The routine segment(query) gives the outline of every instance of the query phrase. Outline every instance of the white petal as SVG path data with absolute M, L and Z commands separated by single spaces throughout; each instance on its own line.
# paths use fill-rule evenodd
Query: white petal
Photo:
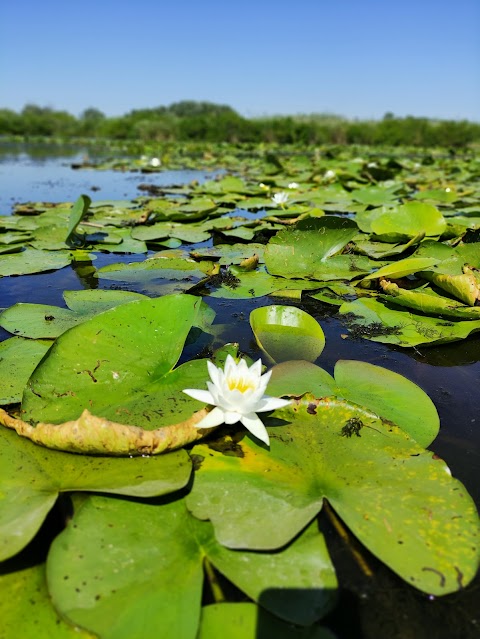
M 262 388 L 262 395 L 263 395 L 266 389 L 271 377 L 272 372 L 271 370 L 260 377 L 258 384 L 258 388 Z
M 225 411 L 224 414 L 224 419 L 225 423 L 230 425 L 236 423 L 241 420 L 242 416 L 241 414 L 235 411 Z
M 211 361 L 207 360 L 207 366 L 209 374 L 210 377 L 213 383 L 218 386 L 219 384 L 219 375 L 220 369 L 214 365 Z
M 215 403 L 214 399 L 212 395 L 209 391 L 205 390 L 195 389 L 184 389 L 182 392 L 199 401 L 209 404 L 213 404 Z
M 231 355 L 230 354 L 226 357 L 224 370 L 225 374 L 225 378 L 227 378 L 231 375 L 232 371 L 236 370 L 237 365 L 235 361 Z
M 206 415 L 199 423 L 194 426 L 197 428 L 209 428 L 213 427 L 218 426 L 224 422 L 224 412 L 216 406 L 215 408 Z
M 261 359 L 258 359 L 250 368 L 250 372 L 256 376 L 260 378 L 261 374 L 261 370 L 262 364 Z
M 265 396 L 258 403 L 256 408 L 256 412 L 262 412 L 269 411 L 284 407 L 290 404 L 292 402 L 289 400 Z
M 269 438 L 268 434 L 264 425 L 258 416 L 254 413 L 250 413 L 242 416 L 240 420 L 245 427 L 256 437 L 268 445 L 269 445 Z

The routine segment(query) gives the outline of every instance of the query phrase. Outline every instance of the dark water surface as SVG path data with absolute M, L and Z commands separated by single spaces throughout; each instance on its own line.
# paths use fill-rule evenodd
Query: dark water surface
M 299 305 L 319 321 L 326 335 L 326 346 L 317 363 L 331 372 L 338 359 L 357 359 L 379 365 L 404 375 L 425 390 L 435 403 L 441 418 L 440 434 L 431 447 L 450 467 L 453 475 L 463 482 L 478 505 L 480 501 L 480 334 L 475 335 L 466 340 L 433 348 L 402 349 L 359 339 L 344 338 L 348 330 L 334 315 L 336 309 L 317 302 L 303 302 Z M 324 517 L 321 522 L 329 544 L 342 587 L 338 609 L 327 620 L 340 639 L 458 639 L 480 638 L 480 577 L 463 592 L 433 600 L 406 585 L 371 556 L 367 557 L 375 577 L 367 578 L 352 559 L 351 554 Z M 195 171 L 166 171 L 160 174 L 121 173 L 110 171 L 71 170 L 70 163 L 82 159 L 82 153 L 72 151 L 70 157 L 36 158 L 26 154 L 0 153 L 0 214 L 9 215 L 13 203 L 31 201 L 73 201 L 83 192 L 94 200 L 131 199 L 142 194 L 137 188 L 140 183 L 150 183 L 164 186 L 185 183 L 210 175 Z M 28 276 L 0 278 L 0 308 L 6 308 L 17 302 L 33 302 L 64 306 L 62 291 L 95 287 L 112 288 L 112 282 L 93 279 L 69 266 L 57 272 Z M 208 298 L 204 300 L 217 312 L 216 323 L 229 325 L 223 339 L 239 342 L 241 350 L 255 356 L 259 354 L 248 321 L 250 311 L 256 307 L 279 302 L 278 297 L 239 301 Z M 114 262 L 143 260 L 145 256 L 101 254 L 95 263 L 97 267 Z M 197 353 L 187 347 L 184 359 L 192 358 Z M 11 336 L 0 328 L 0 341 Z

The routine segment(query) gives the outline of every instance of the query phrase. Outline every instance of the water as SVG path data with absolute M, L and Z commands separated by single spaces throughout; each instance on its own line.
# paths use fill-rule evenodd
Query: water
M 306 299 L 300 303 L 289 301 L 284 303 L 300 305 L 319 321 L 326 335 L 326 348 L 316 362 L 331 373 L 338 359 L 357 359 L 379 365 L 404 375 L 425 390 L 433 400 L 440 414 L 441 431 L 431 448 L 448 463 L 454 475 L 463 482 L 479 506 L 480 502 L 480 416 L 478 408 L 478 390 L 480 386 L 480 338 L 477 334 L 464 341 L 436 347 L 422 347 L 407 350 L 367 341 L 344 338 L 348 331 L 335 316 L 335 308 Z M 375 568 L 374 582 L 361 575 L 342 543 L 323 521 L 325 531 L 342 584 L 340 606 L 329 620 L 339 639 L 376 639 L 381 636 L 418 639 L 434 637 L 473 639 L 480 624 L 478 609 L 479 577 L 466 591 L 431 602 L 423 595 L 405 585 L 371 556 L 370 561 Z M 93 200 L 131 199 L 141 195 L 137 185 L 145 183 L 167 186 L 188 183 L 194 179 L 209 179 L 212 175 L 201 171 L 167 171 L 157 174 L 123 173 L 109 171 L 71 170 L 70 163 L 81 161 L 84 151 L 72 149 L 58 157 L 33 156 L 27 153 L 0 153 L 0 214 L 10 215 L 13 203 L 31 201 L 73 201 L 82 193 L 89 194 Z M 0 278 L 0 309 L 19 301 L 63 305 L 62 291 L 93 287 L 110 288 L 116 284 L 92 278 L 87 271 L 68 267 L 56 272 L 29 276 Z M 278 298 L 266 298 L 251 300 L 227 300 L 204 298 L 217 312 L 216 323 L 228 325 L 222 339 L 240 343 L 241 350 L 255 357 L 261 356 L 248 323 L 250 310 L 268 304 L 282 303 Z M 98 267 L 112 262 L 143 260 L 144 256 L 102 254 L 94 264 Z M 186 348 L 185 359 L 194 356 L 198 344 Z M 350 622 L 344 620 L 347 607 L 353 616 Z M 10 336 L 0 328 L 0 341 Z M 455 634 L 455 629 L 462 621 L 461 634 Z M 129 290 L 142 290 L 128 285 Z

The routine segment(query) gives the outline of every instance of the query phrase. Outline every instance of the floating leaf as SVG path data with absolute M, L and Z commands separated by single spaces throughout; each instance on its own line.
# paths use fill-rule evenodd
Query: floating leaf
M 436 408 L 429 396 L 418 386 L 403 376 L 385 368 L 364 362 L 352 360 L 338 360 L 335 366 L 333 378 L 320 367 L 300 361 L 290 361 L 273 367 L 271 379 L 268 386 L 268 394 L 275 396 L 299 396 L 306 393 L 310 393 L 317 397 L 333 397 L 339 399 L 344 399 L 372 412 L 382 418 L 398 425 L 420 444 L 425 447 L 431 444 L 437 436 L 440 424 Z
M 405 258 L 384 266 L 364 277 L 364 280 L 387 278 L 400 278 L 421 271 L 425 270 L 435 265 L 438 261 L 434 258 L 424 258 L 412 257 L 410 258 Z
M 261 608 L 251 603 L 223 603 L 209 605 L 202 608 L 201 624 L 199 632 L 198 639 L 225 639 L 225 629 L 228 628 L 228 639 L 268 639 L 274 637 L 278 637 L 282 639 L 335 639 L 334 635 L 328 630 L 319 626 L 315 626 L 307 629 L 287 625 Z M 288 588 L 285 592 L 287 598 L 290 594 Z
M 250 315 L 250 323 L 258 345 L 273 361 L 280 362 L 295 359 L 314 361 L 319 357 L 325 347 L 325 338 L 322 328 L 312 316 L 298 308 L 291 306 L 272 305 L 259 308 L 252 311 Z
M 480 319 L 480 307 L 467 306 L 450 298 L 445 297 L 428 288 L 417 290 L 409 290 L 400 288 L 396 283 L 390 282 L 381 283 L 383 291 L 386 295 L 385 299 L 391 303 L 418 311 L 427 315 L 451 317 L 467 319 Z
M 44 564 L 0 575 L 0 589 L 4 595 L 0 599 L 0 614 L 2 621 L 2 639 L 8 639 L 95 639 L 93 635 L 82 629 L 66 623 L 56 612 L 51 604 L 45 581 L 45 566 Z
M 43 338 L 55 338 L 70 328 L 82 322 L 99 313 L 119 305 L 138 299 L 146 299 L 143 295 L 126 291 L 91 289 L 80 291 L 65 291 L 63 295 L 69 309 L 49 305 L 20 303 L 14 305 L 0 314 L 0 326 L 14 334 L 34 339 Z
M 14 337 L 0 342 L 0 405 L 20 402 L 22 397 L 23 391 L 32 372 L 51 346 L 51 342 L 37 340 L 29 340 L 18 337 Z
M 62 252 L 58 251 L 54 252 L 28 248 L 21 252 L 10 255 L 0 255 L 0 277 L 15 275 L 22 275 L 60 269 L 71 263 L 72 259 L 70 252 Z
M 191 465 L 187 454 L 182 450 L 155 457 L 137 457 L 126 459 L 77 455 L 45 449 L 32 443 L 4 428 L 0 428 L 0 480 L 2 487 L 0 498 L 0 561 L 19 552 L 35 535 L 61 492 L 77 490 L 103 492 L 134 496 L 150 496 L 166 494 L 182 488 L 190 479 Z
M 446 228 L 446 222 L 444 218 L 437 208 L 432 205 L 421 202 L 408 202 L 381 215 L 371 222 L 371 227 L 373 232 L 378 235 L 405 236 L 414 237 L 423 232 L 428 236 L 440 236 Z
M 340 314 L 346 316 L 351 334 L 355 337 L 360 337 L 380 342 L 393 344 L 404 347 L 411 347 L 423 344 L 435 343 L 439 344 L 464 339 L 473 332 L 480 330 L 480 320 L 460 321 L 455 322 L 390 308 L 378 300 L 366 297 L 350 302 L 345 302 L 339 309 Z
M 173 295 L 155 299 L 138 300 L 118 306 L 87 320 L 58 337 L 48 355 L 37 368 L 30 379 L 23 398 L 22 407 L 25 421 L 58 424 L 79 418 L 85 408 L 98 417 L 104 417 L 112 421 L 153 430 L 161 426 L 177 423 L 191 417 L 193 400 L 181 394 L 182 388 L 196 388 L 207 379 L 206 360 L 194 360 L 172 370 L 181 354 L 186 338 L 193 325 L 202 323 L 206 305 L 198 298 L 186 295 Z
M 363 268 L 370 261 L 366 258 L 356 258 L 352 256 L 338 256 L 341 258 L 333 261 L 333 256 L 337 255 L 358 232 L 358 228 L 355 223 L 350 220 L 331 216 L 310 220 L 298 224 L 296 228 L 281 231 L 268 242 L 265 252 L 265 261 L 267 269 L 270 274 L 290 278 L 341 279 L 345 278 L 343 271 L 347 270 L 352 278 L 361 273 L 369 272 L 370 266 Z
M 313 527 L 282 552 L 273 554 L 232 551 L 220 546 L 214 537 L 212 526 L 194 519 L 189 514 L 183 501 L 141 502 L 114 500 L 103 497 L 91 497 L 80 507 L 72 523 L 53 543 L 47 562 L 49 590 L 56 608 L 69 619 L 107 639 L 140 636 L 148 614 L 149 633 L 153 636 L 195 638 L 199 621 L 203 577 L 202 564 L 205 558 L 253 599 L 261 597 L 264 606 L 288 620 L 307 626 L 327 612 L 335 595 L 336 581 L 322 535 Z M 286 603 L 282 590 L 288 582 L 295 590 Z M 152 545 L 152 536 L 157 542 Z
M 379 419 L 376 414 L 348 402 L 331 399 L 318 400 L 308 396 L 273 414 L 291 423 L 269 429 L 271 441 L 270 451 L 257 445 L 248 436 L 238 442 L 236 456 L 228 456 L 205 444 L 195 446 L 192 453 L 203 458 L 186 503 L 196 517 L 212 520 L 218 542 L 232 548 L 271 549 L 280 548 L 297 534 L 320 510 L 325 497 L 346 524 L 365 546 L 410 584 L 430 594 L 447 594 L 463 587 L 472 580 L 478 567 L 480 524 L 474 503 L 460 482 L 452 478 L 444 462 L 425 450 L 394 424 Z M 262 526 L 252 526 L 251 521 L 260 516 Z M 228 494 L 228 509 L 225 499 Z

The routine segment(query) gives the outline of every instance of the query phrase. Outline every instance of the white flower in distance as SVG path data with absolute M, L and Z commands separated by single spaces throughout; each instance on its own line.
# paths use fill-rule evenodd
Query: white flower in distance
M 288 199 L 288 194 L 284 192 L 280 192 L 275 194 L 274 194 L 272 198 L 271 199 L 275 205 L 279 205 L 282 206 L 287 203 Z
M 155 168 L 160 166 L 161 165 L 161 161 L 159 158 L 155 157 L 151 159 L 150 164 L 151 166 Z
M 299 186 L 299 184 L 295 182 L 292 182 L 288 184 L 288 188 L 291 189 L 297 189 Z
M 261 375 L 261 360 L 257 361 L 249 368 L 243 359 L 237 364 L 231 355 L 227 355 L 224 371 L 216 366 L 211 362 L 207 362 L 208 370 L 211 381 L 207 381 L 208 390 L 192 389 L 185 389 L 183 392 L 195 399 L 214 406 L 207 416 L 196 425 L 197 428 L 210 428 L 223 424 L 233 424 L 239 421 L 256 437 L 269 445 L 269 438 L 265 427 L 256 413 L 268 411 L 283 407 L 289 404 L 289 400 L 270 397 L 264 394 L 271 375 L 271 371 Z

